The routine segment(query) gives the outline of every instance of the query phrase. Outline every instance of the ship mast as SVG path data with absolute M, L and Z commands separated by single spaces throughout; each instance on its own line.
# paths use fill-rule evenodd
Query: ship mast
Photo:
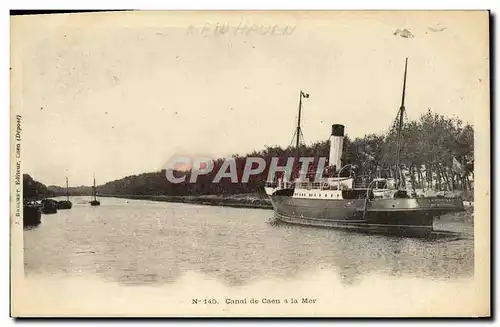
M 301 89 L 299 97 L 299 101 L 298 116 L 296 129 L 295 134 L 296 139 L 295 146 L 296 151 L 295 155 L 294 166 L 298 165 L 298 160 L 300 156 L 300 149 L 299 151 L 300 144 L 300 140 L 301 136 L 303 139 L 303 136 L 301 128 L 301 119 L 302 103 L 302 99 L 305 98 L 309 98 L 309 93 L 304 93 Z M 297 174 L 299 174 L 298 171 Z
M 396 151 L 395 159 L 396 173 L 397 183 L 396 185 L 398 189 L 400 185 L 405 186 L 405 179 L 401 169 L 400 163 L 401 145 L 402 132 L 404 112 L 405 112 L 405 96 L 406 88 L 407 66 L 408 58 L 406 58 L 404 76 L 401 105 L 398 112 L 397 123 L 397 128 Z
M 299 102 L 298 117 L 296 131 L 296 161 L 299 157 L 299 147 L 300 143 L 301 127 L 300 125 L 301 121 L 301 117 L 302 99 L 303 93 L 304 92 L 300 91 Z
M 69 197 L 68 184 L 68 177 L 66 177 L 66 193 L 67 201 L 69 201 Z
M 96 193 L 95 178 L 95 174 L 94 172 L 93 181 L 93 191 L 94 201 L 96 201 Z

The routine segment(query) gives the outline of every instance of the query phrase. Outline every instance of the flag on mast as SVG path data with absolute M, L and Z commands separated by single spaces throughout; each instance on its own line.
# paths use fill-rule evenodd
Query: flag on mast
M 303 99 L 304 98 L 309 98 L 309 94 L 307 93 L 305 93 L 301 91 Z

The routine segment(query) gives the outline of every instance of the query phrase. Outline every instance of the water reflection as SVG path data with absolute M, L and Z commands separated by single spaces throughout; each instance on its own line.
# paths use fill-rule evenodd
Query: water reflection
M 267 210 L 227 208 L 181 204 L 113 199 L 106 198 L 101 201 L 101 207 L 91 207 L 76 200 L 73 209 L 49 216 L 43 215 L 41 226 L 24 232 L 25 252 L 25 269 L 27 274 L 49 273 L 54 274 L 63 273 L 73 276 L 93 274 L 112 282 L 127 284 L 146 284 L 151 285 L 174 282 L 187 272 L 194 271 L 229 285 L 243 285 L 262 278 L 284 279 L 307 278 L 304 274 L 312 270 L 322 270 L 335 272 L 344 286 L 357 285 L 369 274 L 386 274 L 396 278 L 409 277 L 428 279 L 453 279 L 473 276 L 473 240 L 471 234 L 448 233 L 434 238 L 424 239 L 344 232 L 331 229 L 268 223 L 272 211 Z

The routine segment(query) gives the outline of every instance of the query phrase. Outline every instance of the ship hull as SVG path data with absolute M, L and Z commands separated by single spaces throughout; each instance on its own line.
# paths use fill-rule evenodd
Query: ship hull
M 72 202 L 68 201 L 69 200 L 65 200 L 63 201 L 59 201 L 57 207 L 57 209 L 63 210 L 64 209 L 71 209 L 72 207 Z
M 41 224 L 41 211 L 39 207 L 35 205 L 24 205 L 23 208 L 23 226 L 24 228 L 37 226 Z
M 408 232 L 427 233 L 433 231 L 433 221 L 435 217 L 451 212 L 464 211 L 462 202 L 457 199 L 434 199 L 422 198 L 378 199 L 371 201 L 365 201 L 365 199 L 314 199 L 296 198 L 288 196 L 274 196 L 270 196 L 276 219 L 287 223 L 345 229 L 354 230 L 363 230 L 389 232 Z

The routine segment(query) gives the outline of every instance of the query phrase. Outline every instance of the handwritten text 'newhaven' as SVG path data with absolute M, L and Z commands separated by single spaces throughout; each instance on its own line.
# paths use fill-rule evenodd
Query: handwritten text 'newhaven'
M 205 36 L 255 36 L 253 35 L 262 36 L 288 36 L 294 33 L 297 26 L 272 24 L 253 24 L 241 23 L 236 25 L 232 25 L 228 23 L 206 23 L 201 26 L 190 25 L 187 32 L 187 36 L 194 36 L 198 35 Z

